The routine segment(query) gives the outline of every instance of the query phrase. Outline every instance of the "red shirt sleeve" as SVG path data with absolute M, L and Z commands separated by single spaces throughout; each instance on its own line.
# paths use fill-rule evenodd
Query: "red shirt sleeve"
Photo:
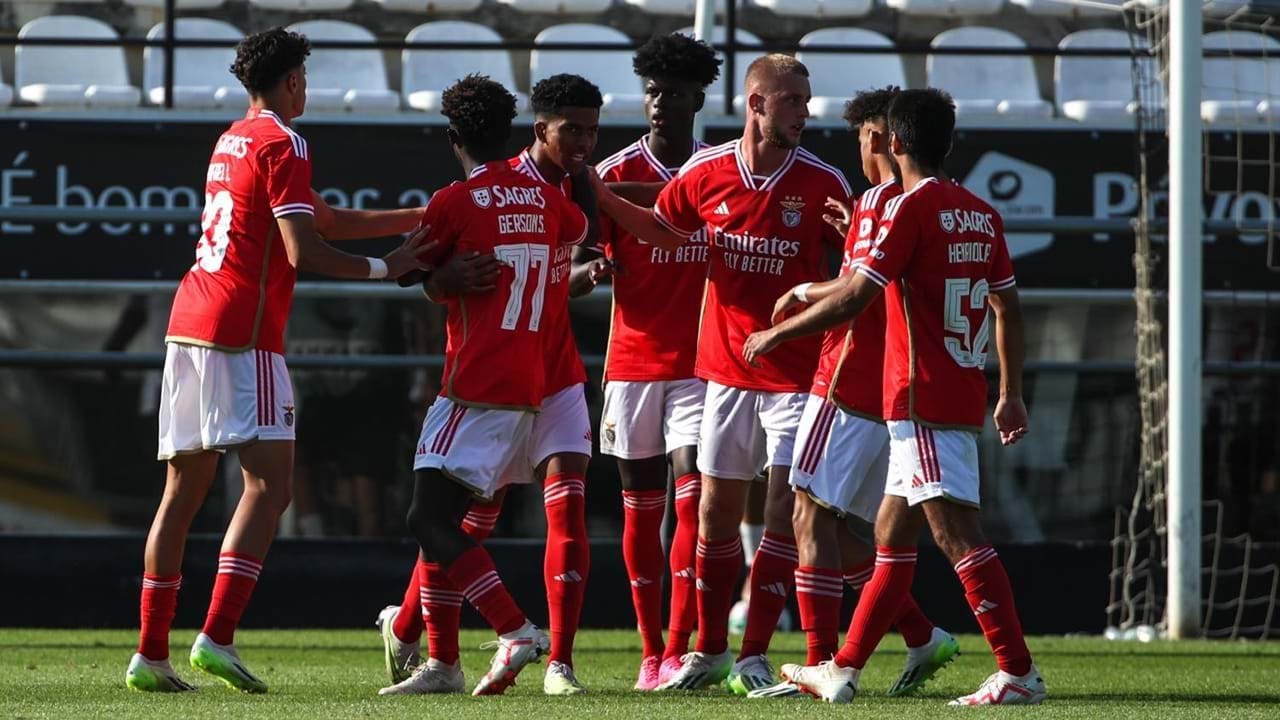
M 988 287 L 992 292 L 1010 289 L 1016 285 L 1013 267 L 1004 234 L 1002 219 L 998 214 L 994 216 L 996 235 L 993 245 L 993 256 L 988 272 Z
M 682 173 L 667 183 L 658 196 L 654 209 L 655 218 L 669 231 L 684 238 L 690 237 L 704 226 L 698 199 L 698 184 L 696 175 Z
M 890 201 L 885 210 L 871 247 L 866 257 L 855 269 L 883 288 L 895 279 L 901 276 L 911 259 L 920 238 L 921 231 L 914 213 L 910 209 L 902 207 L 910 196 L 902 195 Z
M 434 268 L 440 265 L 455 251 L 458 233 L 452 231 L 448 219 L 452 214 L 445 211 L 450 195 L 449 188 L 447 187 L 430 196 L 419 227 L 430 226 L 427 242 L 435 241 L 439 244 L 425 256 L 424 262 Z
M 278 217 L 295 213 L 315 214 L 311 186 L 312 168 L 310 158 L 298 155 L 292 142 L 284 140 L 269 144 L 263 149 L 260 158 L 264 165 L 266 187 L 269 205 L 273 216 Z

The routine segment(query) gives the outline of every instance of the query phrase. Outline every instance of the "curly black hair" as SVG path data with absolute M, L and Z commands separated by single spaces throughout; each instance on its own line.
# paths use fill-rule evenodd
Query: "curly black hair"
M 851 128 L 856 129 L 865 122 L 877 120 L 887 120 L 889 106 L 893 99 L 902 90 L 898 86 L 890 85 L 882 88 L 858 92 L 844 107 L 843 117 Z
M 511 133 L 511 121 L 517 114 L 515 97 L 501 84 L 482 74 L 469 74 L 442 92 L 441 113 L 449 119 L 452 128 L 457 132 L 464 146 L 471 151 L 490 152 L 503 149 Z
M 633 70 L 641 78 L 666 78 L 695 81 L 705 88 L 715 81 L 719 75 L 719 68 L 722 62 L 711 47 L 705 43 L 683 34 L 673 33 L 654 37 L 636 50 L 633 60 Z
M 286 74 L 303 65 L 310 52 L 310 44 L 306 37 L 298 33 L 287 31 L 280 26 L 269 30 L 249 35 L 237 45 L 235 59 L 230 69 L 249 93 L 259 96 L 272 90 Z
M 570 74 L 558 74 L 543 79 L 533 86 L 530 100 L 534 112 L 539 115 L 559 115 L 564 107 L 601 108 L 603 101 L 599 88 L 582 76 Z

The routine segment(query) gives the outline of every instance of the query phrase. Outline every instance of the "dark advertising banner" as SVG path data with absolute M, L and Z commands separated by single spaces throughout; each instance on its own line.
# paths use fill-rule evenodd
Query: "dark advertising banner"
M 203 205 L 203 179 L 210 151 L 225 123 L 78 122 L 0 119 L 0 205 L 100 206 L 178 208 Z M 1129 218 L 1138 211 L 1136 134 L 1123 131 L 998 129 L 961 131 L 948 166 L 953 176 L 994 204 L 1006 218 L 1042 219 L 1063 216 Z M 459 172 L 439 126 L 299 124 L 308 140 L 315 169 L 314 184 L 331 204 L 348 207 L 381 208 L 422 205 L 431 191 L 454 180 Z M 190 266 L 199 226 L 138 223 L 6 223 L 0 226 L 0 277 L 175 279 Z M 1020 282 L 1025 287 L 1126 288 L 1133 286 L 1132 235 L 1029 233 L 1009 236 Z M 1210 161 L 1204 204 L 1207 217 L 1220 220 L 1271 219 L 1276 215 L 1275 167 L 1262 161 L 1270 156 L 1265 134 L 1239 136 L 1221 133 L 1206 135 Z M 1277 275 L 1266 270 L 1266 235 L 1206 236 L 1204 271 L 1207 288 L 1264 289 L 1277 285 Z M 867 186 L 856 166 L 856 139 L 844 130 L 813 130 L 806 135 L 805 146 L 845 171 L 856 190 Z M 599 160 L 643 134 L 643 128 L 604 127 L 596 156 Z M 1151 173 L 1154 212 L 1165 214 L 1163 138 L 1152 134 L 1150 144 L 1161 151 Z M 712 131 L 710 142 L 726 141 L 736 133 L 723 128 Z M 512 154 L 531 129 L 518 126 Z M 1157 251 L 1164 252 L 1164 238 L 1157 238 Z

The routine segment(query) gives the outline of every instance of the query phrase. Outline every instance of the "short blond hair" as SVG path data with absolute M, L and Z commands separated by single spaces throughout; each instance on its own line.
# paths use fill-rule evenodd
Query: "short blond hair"
M 746 89 L 756 85 L 766 84 L 772 80 L 782 76 L 794 74 L 807 78 L 811 75 L 804 64 L 792 56 L 779 53 L 774 53 L 757 57 L 748 67 L 745 82 Z

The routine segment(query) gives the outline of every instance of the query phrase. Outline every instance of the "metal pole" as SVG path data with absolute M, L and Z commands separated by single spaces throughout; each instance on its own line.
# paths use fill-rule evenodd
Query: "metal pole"
M 736 0 L 725 0 L 726 7 L 725 16 L 725 37 L 726 41 L 725 60 L 723 67 L 725 78 L 724 86 L 726 90 L 724 97 L 724 105 L 723 112 L 725 116 L 735 115 L 733 101 L 737 90 L 735 72 L 737 42 L 736 37 Z
M 1202 8 L 1199 0 L 1174 0 L 1170 5 L 1169 172 L 1170 254 L 1169 285 L 1168 524 L 1168 578 L 1167 619 L 1170 636 L 1176 639 L 1200 636 L 1201 586 L 1201 482 L 1202 265 L 1201 86 L 1202 65 L 1201 56 Z
M 714 30 L 715 10 L 716 0 L 697 0 L 694 23 L 694 38 L 712 45 L 714 41 L 713 34 Z M 704 115 L 700 112 L 694 117 L 693 135 L 696 140 L 705 140 L 705 124 Z
M 176 6 L 176 0 L 165 0 L 164 9 L 165 36 L 163 45 L 164 67 L 163 81 L 164 89 L 164 107 L 171 110 L 174 106 L 175 46 Z

